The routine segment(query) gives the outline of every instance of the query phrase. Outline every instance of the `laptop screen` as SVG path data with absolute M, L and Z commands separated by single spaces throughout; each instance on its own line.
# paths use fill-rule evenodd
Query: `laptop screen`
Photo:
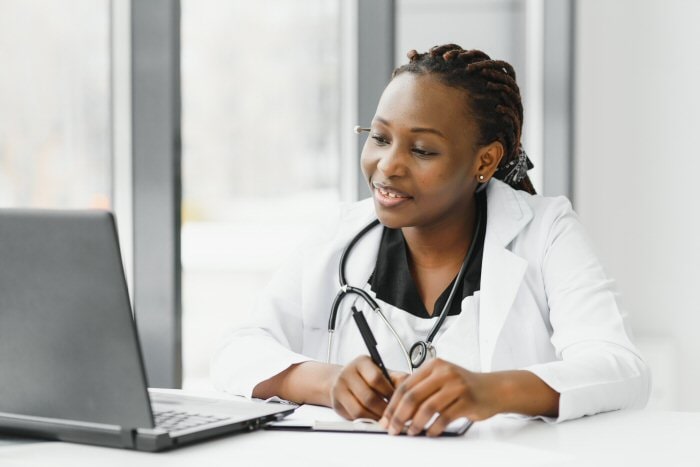
M 85 211 L 0 210 L 0 412 L 45 417 L 68 419 L 130 427 L 153 427 L 153 422 L 137 336 L 132 316 L 113 217 L 107 212 Z

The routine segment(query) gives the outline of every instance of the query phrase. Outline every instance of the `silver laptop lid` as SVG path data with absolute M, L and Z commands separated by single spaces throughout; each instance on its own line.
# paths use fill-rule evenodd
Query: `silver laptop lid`
M 113 217 L 110 213 L 94 211 L 0 210 L 0 412 L 84 421 L 129 427 L 151 428 L 153 424 L 144 370 L 127 292 Z

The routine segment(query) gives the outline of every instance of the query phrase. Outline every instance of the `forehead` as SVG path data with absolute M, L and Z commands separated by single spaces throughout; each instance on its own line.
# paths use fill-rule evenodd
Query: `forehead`
M 387 86 L 382 95 L 377 108 L 377 115 L 394 125 L 402 127 L 428 127 L 437 129 L 447 135 L 451 136 L 464 135 L 466 129 L 471 134 L 472 123 L 467 111 L 468 95 L 466 91 L 445 85 L 436 78 L 430 75 L 420 75 L 404 72 L 392 80 Z

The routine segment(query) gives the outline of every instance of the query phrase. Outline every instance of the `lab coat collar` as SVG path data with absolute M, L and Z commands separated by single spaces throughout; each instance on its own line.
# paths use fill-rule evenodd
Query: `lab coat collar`
M 492 178 L 487 189 L 487 203 L 488 209 L 487 236 L 505 248 L 531 220 L 533 216 L 532 210 L 523 198 L 528 195 L 521 191 L 516 190 L 499 180 Z
M 479 320 L 479 336 L 481 371 L 491 371 L 494 353 L 500 332 L 511 309 L 527 268 L 527 261 L 509 250 L 508 246 L 533 218 L 533 212 L 525 200 L 527 194 L 515 190 L 499 180 L 491 180 L 487 189 L 488 216 L 482 267 Z

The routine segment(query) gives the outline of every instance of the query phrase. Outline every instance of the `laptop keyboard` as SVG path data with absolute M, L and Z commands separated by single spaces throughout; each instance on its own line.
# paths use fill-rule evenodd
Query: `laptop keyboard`
M 182 412 L 170 410 L 166 411 L 154 411 L 155 427 L 163 429 L 169 432 L 184 430 L 208 424 L 226 420 L 228 417 L 220 417 L 209 415 L 195 414 L 187 412 Z

